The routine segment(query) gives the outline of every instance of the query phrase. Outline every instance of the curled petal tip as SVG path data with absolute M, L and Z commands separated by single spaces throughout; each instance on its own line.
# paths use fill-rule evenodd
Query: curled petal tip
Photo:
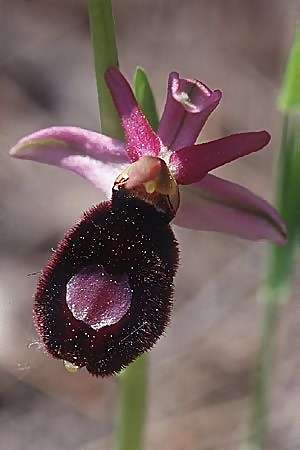
M 279 217 L 280 220 L 279 221 L 277 224 L 278 228 L 278 237 L 275 239 L 274 240 L 275 243 L 281 246 L 282 246 L 286 245 L 288 241 L 288 237 L 287 228 L 285 224 L 281 218 Z
M 212 90 L 203 83 L 195 79 L 182 79 L 176 71 L 169 74 L 168 86 L 168 90 L 166 103 L 159 127 L 159 135 L 164 145 L 173 151 L 186 146 L 192 145 L 196 140 L 201 130 L 209 116 L 217 106 L 220 101 L 222 94 L 220 90 Z
M 106 70 L 104 75 L 105 79 L 107 79 L 111 77 L 115 77 L 117 80 L 124 77 L 121 73 L 118 67 L 113 65 L 110 65 Z
M 21 149 L 19 145 L 16 145 L 9 150 L 9 155 L 12 157 L 18 158 L 22 158 L 22 146 Z
M 264 146 L 268 145 L 271 139 L 271 135 L 265 130 L 263 130 L 259 132 L 256 132 L 261 134 L 261 138 L 264 143 L 263 146 Z
M 223 95 L 222 91 L 218 89 L 214 91 L 216 99 L 219 101 L 220 101 Z
M 59 147 L 67 147 L 67 145 L 64 141 L 57 139 L 42 139 L 34 138 L 34 135 L 31 135 L 22 139 L 13 147 L 9 151 L 9 155 L 16 158 L 23 159 L 38 159 L 37 154 L 44 150 Z
M 111 65 L 112 66 L 109 66 L 106 70 L 104 75 L 106 79 L 107 76 L 115 71 L 115 66 Z
M 127 84 L 127 82 L 116 66 L 109 66 L 106 70 L 104 74 L 104 77 L 108 87 L 111 82 L 119 83 L 118 84 L 124 80 Z

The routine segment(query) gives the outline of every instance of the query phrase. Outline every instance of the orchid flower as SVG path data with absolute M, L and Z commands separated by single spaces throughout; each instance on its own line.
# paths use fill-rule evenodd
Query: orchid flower
M 151 348 L 163 332 L 169 320 L 172 305 L 173 281 L 178 263 L 178 246 L 169 222 L 192 229 L 221 231 L 254 240 L 267 239 L 282 245 L 286 241 L 285 225 L 273 207 L 245 188 L 207 173 L 218 167 L 263 148 L 269 143 L 270 135 L 265 131 L 235 134 L 207 143 L 195 144 L 199 134 L 209 116 L 219 104 L 221 97 L 220 90 L 212 90 L 197 80 L 182 79 L 175 71 L 169 75 L 167 100 L 157 133 L 152 128 L 137 104 L 129 84 L 117 68 L 113 67 L 106 72 L 106 80 L 109 87 L 123 127 L 125 138 L 124 142 L 90 131 L 74 127 L 54 127 L 38 131 L 20 140 L 9 154 L 17 158 L 32 160 L 58 166 L 74 172 L 86 179 L 112 199 L 90 209 L 62 240 L 43 271 L 38 284 L 34 310 L 37 329 L 48 353 L 79 367 L 85 366 L 92 374 L 104 376 L 117 372 L 142 353 Z

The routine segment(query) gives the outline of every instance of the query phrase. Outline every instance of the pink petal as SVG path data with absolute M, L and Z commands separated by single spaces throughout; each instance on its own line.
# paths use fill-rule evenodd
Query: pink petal
M 170 161 L 170 165 L 171 169 L 175 174 L 176 179 L 179 184 L 191 184 L 201 180 L 208 172 L 234 160 L 259 150 L 268 144 L 270 140 L 270 135 L 265 131 L 259 132 L 250 132 L 231 135 L 214 141 L 180 149 L 171 154 Z
M 180 207 L 174 220 L 174 224 L 184 227 L 197 230 L 205 230 L 222 232 L 232 234 L 245 239 L 256 240 L 266 239 L 282 245 L 286 242 L 286 228 L 283 221 L 277 212 L 270 204 L 247 189 L 237 184 L 222 179 L 212 175 L 207 175 L 199 182 L 190 186 L 181 189 L 181 200 Z
M 164 145 L 170 149 L 175 150 L 194 144 L 207 119 L 211 113 L 217 106 L 221 98 L 222 94 L 219 90 L 212 91 L 205 85 L 197 80 L 180 79 L 178 73 L 172 72 L 169 76 L 167 98 L 165 108 L 160 123 L 158 133 Z
M 23 138 L 10 151 L 10 155 L 17 158 L 31 160 L 56 166 L 72 171 L 86 179 L 99 189 L 103 190 L 106 194 L 110 194 L 115 179 L 122 170 L 129 162 L 124 146 L 121 142 L 95 132 L 75 127 L 53 127 L 41 130 Z
M 140 157 L 145 155 L 158 156 L 161 146 L 158 136 L 155 134 L 146 118 L 139 108 L 133 93 L 129 84 L 118 69 L 115 67 L 110 67 L 106 73 L 106 80 L 120 117 L 125 134 L 127 143 L 126 148 L 131 161 L 135 161 Z

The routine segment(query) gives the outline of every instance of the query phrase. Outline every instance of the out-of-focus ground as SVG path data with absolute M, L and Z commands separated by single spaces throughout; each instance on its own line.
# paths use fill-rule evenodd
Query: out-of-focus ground
M 51 249 L 85 208 L 101 200 L 98 192 L 83 180 L 57 169 L 32 163 L 12 160 L 7 156 L 8 149 L 23 135 L 45 126 L 71 124 L 98 130 L 96 94 L 85 0 L 1 0 L 0 5 L 0 228 L 0 449 L 7 450 L 89 450 L 111 449 L 117 387 L 115 379 L 100 380 L 90 377 L 84 370 L 74 376 L 67 373 L 59 362 L 50 359 L 39 349 L 32 321 L 31 307 L 36 278 L 27 274 L 40 270 Z M 176 281 L 176 301 L 172 324 L 151 354 L 151 392 L 146 450 L 233 450 L 245 447 L 247 433 L 249 398 L 257 348 L 262 309 L 259 300 L 259 289 L 264 278 L 265 244 L 245 242 L 229 236 L 176 229 L 181 248 L 181 266 Z M 121 66 L 130 78 L 136 65 L 142 65 L 148 72 L 161 109 L 163 103 L 168 72 L 175 69 L 183 75 L 202 79 L 212 87 L 223 89 L 223 102 L 205 128 L 202 139 L 214 138 L 234 132 L 267 128 L 273 137 L 268 150 L 223 168 L 218 172 L 224 177 L 244 184 L 269 200 L 273 201 L 274 167 L 280 142 L 281 116 L 276 110 L 276 99 L 296 20 L 300 13 L 299 1 L 287 0 L 191 0 L 184 2 L 177 0 L 114 0 Z M 300 357 L 299 299 L 294 294 L 281 311 L 276 359 L 272 380 L 271 409 L 268 450 L 292 450 L 300 448 Z M 298 280 L 294 291 L 300 290 Z

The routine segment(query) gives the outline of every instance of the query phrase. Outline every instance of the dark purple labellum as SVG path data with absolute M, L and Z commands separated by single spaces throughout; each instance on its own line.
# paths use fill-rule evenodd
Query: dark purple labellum
M 178 252 L 177 243 L 170 227 L 154 208 L 143 201 L 123 195 L 116 195 L 114 202 L 104 202 L 86 212 L 80 222 L 66 234 L 51 257 L 39 280 L 35 297 L 34 312 L 37 329 L 48 352 L 56 358 L 62 359 L 80 367 L 86 367 L 93 375 L 104 376 L 113 374 L 125 367 L 138 356 L 151 348 L 163 332 L 169 320 L 172 306 L 173 280 L 178 265 Z

